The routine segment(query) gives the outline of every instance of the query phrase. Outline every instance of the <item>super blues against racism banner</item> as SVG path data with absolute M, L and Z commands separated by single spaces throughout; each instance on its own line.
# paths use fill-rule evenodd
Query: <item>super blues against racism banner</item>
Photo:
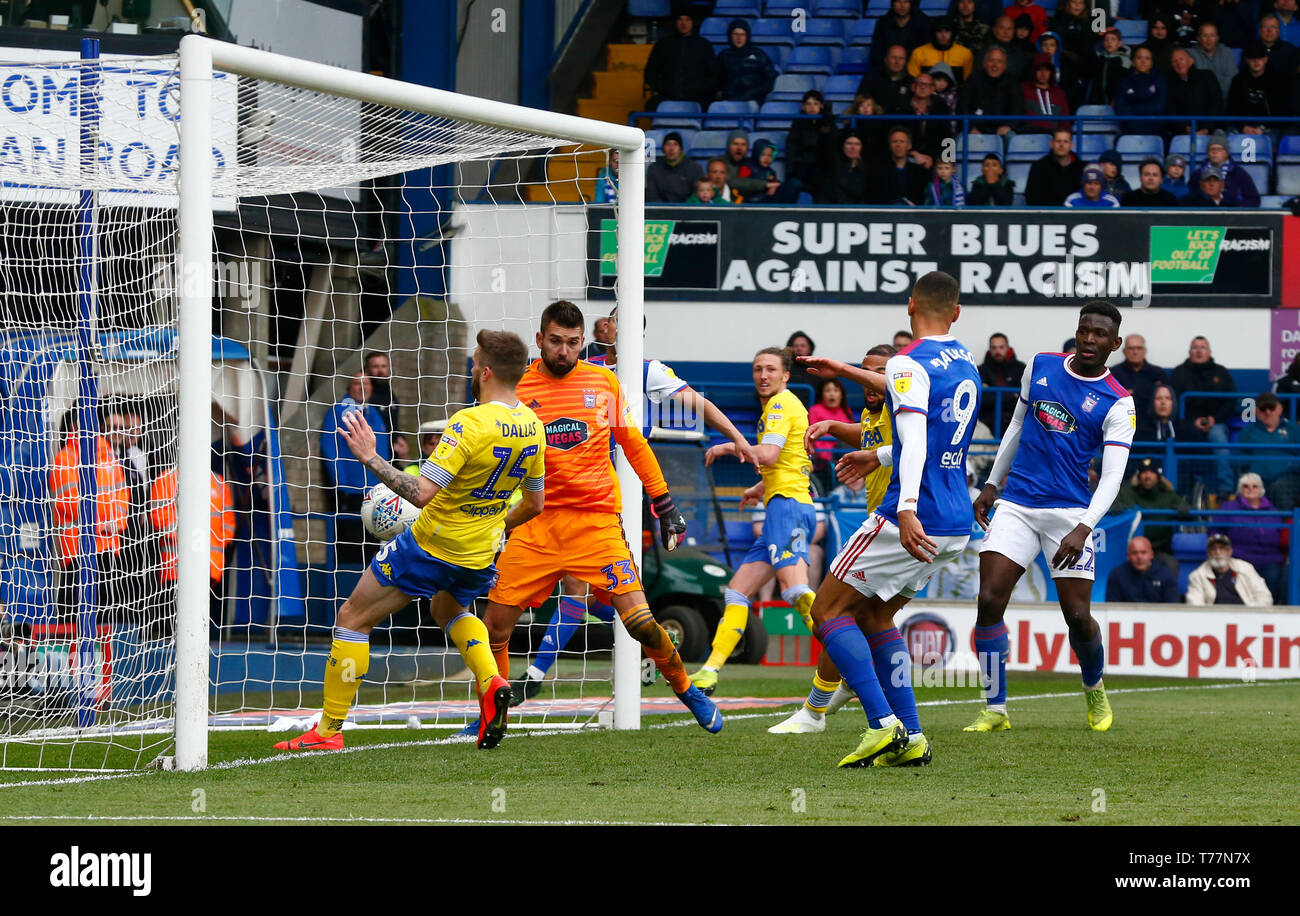
M 896 300 L 924 273 L 941 268 L 959 279 L 963 304 L 1066 305 L 1094 297 L 1129 299 L 1152 305 L 1269 307 L 1280 304 L 1283 214 L 1257 211 L 1029 211 L 748 207 L 647 207 L 645 238 L 645 296 L 650 300 L 775 301 L 859 304 Z M 588 250 L 593 298 L 613 298 L 616 240 L 612 210 L 597 207 L 589 212 Z

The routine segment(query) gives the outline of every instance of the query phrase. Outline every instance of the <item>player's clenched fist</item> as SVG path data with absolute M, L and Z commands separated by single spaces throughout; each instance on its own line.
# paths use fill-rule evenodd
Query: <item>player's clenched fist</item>
M 661 542 L 665 548 L 670 551 L 674 550 L 685 540 L 686 524 L 684 518 L 676 506 L 670 494 L 666 492 L 660 496 L 653 499 L 651 505 L 652 513 L 659 522 Z

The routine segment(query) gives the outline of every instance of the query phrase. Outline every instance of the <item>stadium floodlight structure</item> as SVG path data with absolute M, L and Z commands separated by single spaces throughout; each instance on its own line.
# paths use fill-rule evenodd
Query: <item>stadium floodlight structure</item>
M 207 766 L 209 731 L 233 720 L 266 728 L 271 715 L 319 708 L 311 642 L 273 643 L 287 628 L 309 638 L 307 606 L 329 608 L 324 630 L 351 587 L 334 554 L 343 537 L 319 499 L 328 486 L 315 443 L 321 417 L 341 396 L 365 349 L 393 350 L 393 386 L 417 393 L 401 402 L 422 420 L 443 418 L 468 400 L 467 357 L 477 328 L 513 329 L 530 343 L 542 307 L 552 298 L 586 299 L 587 254 L 566 265 L 533 242 L 530 220 L 579 217 L 585 239 L 585 205 L 538 201 L 559 180 L 578 188 L 578 159 L 619 151 L 616 302 L 629 328 L 643 316 L 644 136 L 638 129 L 460 95 L 190 35 L 173 56 L 99 60 L 97 42 L 83 46 L 82 59 L 21 61 L 10 66 L 13 84 L 33 91 L 0 115 L 8 134 L 29 154 L 18 177 L 0 149 L 0 209 L 35 241 L 33 253 L 11 232 L 0 268 L 7 347 L 0 364 L 27 367 L 0 380 L 30 400 L 28 413 L 2 428 L 25 447 L 16 510 L 0 518 L 0 550 L 10 571 L 42 565 L 24 553 L 44 553 L 45 574 L 4 580 L 10 630 L 0 636 L 0 766 L 100 768 L 158 762 L 188 771 Z M 145 437 L 159 466 L 175 466 L 174 527 L 168 528 L 156 492 L 140 530 L 97 539 L 117 481 L 97 457 L 99 422 L 115 398 L 146 404 Z M 213 439 L 234 428 L 250 499 L 233 501 L 242 526 L 224 580 L 227 601 L 210 621 L 211 532 L 217 521 Z M 498 251 L 507 279 L 486 294 L 495 307 L 461 310 L 444 294 L 452 240 L 495 224 L 508 228 L 478 246 Z M 49 422 L 66 414 L 77 418 L 76 505 L 80 550 L 58 553 L 50 487 L 52 456 L 66 444 Z M 612 727 L 632 730 L 640 725 L 640 646 L 615 623 Z M 175 556 L 175 600 L 149 604 L 146 593 L 170 594 L 151 569 L 125 569 L 127 547 L 158 544 Z M 282 341 L 285 257 L 275 246 L 298 252 L 303 312 L 296 343 Z M 619 340 L 619 380 L 640 423 L 642 338 L 626 334 Z M 61 638 L 74 689 L 62 717 L 52 701 L 55 676 L 17 656 L 48 656 Z M 641 483 L 620 453 L 618 463 L 628 541 L 640 555 Z M 380 277 L 368 294 L 393 307 L 393 316 L 364 313 L 367 327 L 393 326 L 386 336 L 363 338 L 360 306 L 340 315 L 330 305 L 365 298 L 358 276 Z M 59 161 L 36 118 L 64 105 L 80 141 Z M 231 589 L 270 605 L 261 630 L 230 609 Z M 71 598 L 72 629 L 32 622 L 56 594 Z M 79 308 L 65 320 L 43 318 L 41 298 L 54 292 L 74 298 Z M 497 219 L 455 219 L 473 196 L 487 200 Z M 294 551 L 302 558 L 334 557 L 325 570 L 287 566 Z M 344 291 L 330 246 L 351 249 Z M 292 370 L 268 373 L 264 363 L 291 352 Z M 254 675 L 253 657 L 268 658 L 272 676 Z M 43 386 L 33 383 L 31 366 L 49 364 Z M 461 706 L 471 706 L 473 687 L 460 681 Z M 246 300 L 232 307 L 231 274 Z M 406 417 L 399 432 L 415 432 L 417 416 Z M 441 264 L 421 257 L 441 245 Z M 210 623 L 228 640 L 209 643 Z M 435 685 L 433 702 L 450 699 Z

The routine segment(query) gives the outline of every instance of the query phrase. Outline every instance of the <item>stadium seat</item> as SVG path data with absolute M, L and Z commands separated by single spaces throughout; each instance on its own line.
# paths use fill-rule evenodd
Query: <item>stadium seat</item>
M 1111 148 L 1110 136 L 1105 134 L 1093 134 L 1085 133 L 1079 140 L 1075 147 L 1076 154 L 1081 158 L 1089 162 L 1096 161 L 1101 153 Z
M 830 17 L 852 19 L 858 18 L 862 9 L 861 0 L 812 0 L 811 8 L 814 16 L 821 18 Z
M 1009 162 L 1006 168 L 1007 177 L 1015 183 L 1014 187 L 1018 194 L 1020 206 L 1024 204 L 1023 194 L 1026 187 L 1030 170 L 1032 163 L 1023 161 L 1017 162 Z
M 776 79 L 773 90 L 767 97 L 767 101 L 802 101 L 803 94 L 809 90 L 819 88 L 818 80 L 814 76 L 806 74 L 783 74 Z
M 1231 134 L 1229 138 L 1229 152 L 1234 161 L 1248 164 L 1254 162 L 1271 164 L 1273 159 L 1272 139 L 1267 135 Z
M 850 74 L 861 75 L 867 73 L 870 68 L 869 59 L 870 48 L 865 45 L 848 45 L 844 50 L 840 61 L 836 68 L 836 74 Z
M 855 98 L 857 87 L 860 81 L 860 77 L 856 75 L 834 75 L 828 79 L 821 90 L 828 101 L 849 103 Z
M 1277 163 L 1300 163 L 1300 135 L 1291 135 L 1282 138 L 1278 148 Z
M 1196 151 L 1194 156 L 1191 155 L 1191 142 L 1188 134 L 1180 134 L 1171 139 L 1169 147 L 1169 155 L 1178 154 L 1188 158 L 1193 166 L 1198 165 L 1205 160 L 1209 137 L 1200 133 L 1196 137 Z
M 995 134 L 966 134 L 963 146 L 963 154 L 966 159 L 977 162 L 981 161 L 986 154 L 993 153 L 1001 157 L 1003 156 L 1002 138 Z
M 713 15 L 719 17 L 757 19 L 761 14 L 761 3 L 757 0 L 718 0 L 714 7 Z
M 783 71 L 792 51 L 792 47 L 785 45 L 767 45 L 763 49 L 771 58 L 776 69 L 779 73 Z
M 789 2 L 789 0 L 768 0 L 764 5 L 763 13 L 764 17 L 783 17 L 789 19 L 796 10 L 807 11 L 807 4 L 799 2 Z
M 699 35 L 714 44 L 726 44 L 728 40 L 727 32 L 728 20 L 719 16 L 715 16 L 706 19 L 700 24 Z
M 938 17 L 946 15 L 949 5 L 948 0 L 920 0 L 920 11 L 924 13 L 929 17 Z
M 1126 162 L 1134 162 L 1139 163 L 1144 159 L 1150 156 L 1164 159 L 1164 142 L 1160 136 L 1135 134 L 1120 137 L 1114 146 Z
M 1007 160 L 1012 161 L 1030 161 L 1040 158 L 1050 152 L 1051 134 L 1017 134 L 1010 139 L 1007 151 Z
M 671 0 L 629 0 L 628 11 L 630 15 L 635 17 L 658 18 L 671 16 L 672 8 Z
M 792 29 L 792 20 L 788 18 L 778 18 L 774 19 L 761 19 L 751 23 L 751 39 L 753 43 L 764 48 L 775 45 L 783 45 L 793 47 L 795 43 L 795 38 Z
M 864 18 L 857 21 L 849 30 L 846 37 L 846 44 L 853 45 L 870 46 L 872 41 L 877 20 Z
M 721 131 L 705 131 L 701 130 L 694 135 L 688 148 L 688 152 L 692 158 L 713 157 L 721 155 L 725 149 L 726 143 L 726 133 Z
M 1261 195 L 1261 209 L 1285 209 L 1287 201 L 1291 198 L 1287 195 L 1277 194 L 1271 195 Z
M 652 128 L 686 128 L 697 130 L 701 127 L 700 108 L 699 103 L 692 101 L 662 101 L 655 112 L 652 121 Z
M 1234 61 L 1240 71 L 1243 52 L 1243 48 L 1237 47 L 1239 48 L 1229 48 L 1234 57 Z
M 1140 19 L 1136 20 L 1124 19 L 1113 22 L 1114 27 L 1118 29 L 1125 45 L 1131 45 L 1140 44 L 1146 40 L 1148 28 L 1147 21 Z
M 1128 183 L 1131 189 L 1137 189 L 1140 185 L 1140 163 L 1126 163 L 1121 168 L 1121 175 Z
M 801 113 L 802 107 L 799 102 L 785 101 L 772 101 L 768 100 L 760 107 L 758 115 L 755 120 L 755 131 L 788 132 L 791 126 L 792 118 Z
M 789 59 L 783 68 L 783 73 L 796 73 L 819 74 L 829 76 L 834 72 L 835 56 L 838 49 L 817 45 L 801 45 L 794 48 Z
M 1207 540 L 1208 536 L 1206 532 L 1177 532 L 1173 534 L 1171 548 L 1175 558 L 1181 561 L 1194 560 L 1198 563 L 1205 561 Z
M 758 111 L 758 103 L 753 101 L 730 101 L 720 100 L 711 103 L 703 119 L 704 125 L 707 129 L 720 131 L 741 128 L 748 130 L 752 124 L 751 116 Z
M 810 19 L 805 24 L 805 29 L 802 35 L 796 34 L 799 45 L 825 45 L 838 48 L 844 45 L 844 25 L 840 19 Z
M 1271 193 L 1271 183 L 1270 170 L 1268 165 L 1261 163 L 1251 164 L 1238 162 L 1237 167 L 1242 168 L 1251 178 L 1259 195 Z
M 1120 132 L 1122 126 L 1115 120 L 1090 120 L 1082 122 L 1082 133 L 1086 135 L 1095 133 L 1112 134 Z M 1107 105 L 1084 105 L 1079 107 L 1076 113 L 1079 117 L 1087 116 L 1113 118 L 1115 113 L 1112 107 Z

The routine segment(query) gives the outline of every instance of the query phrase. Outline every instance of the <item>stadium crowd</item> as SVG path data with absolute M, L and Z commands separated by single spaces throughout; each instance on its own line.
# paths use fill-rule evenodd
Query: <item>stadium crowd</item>
M 1112 5 L 1073 0 L 1055 6 L 1020 0 L 1001 10 L 996 2 L 911 0 L 810 2 L 808 19 L 791 18 L 789 4 L 719 1 L 701 22 L 698 3 L 680 5 L 670 33 L 657 41 L 644 70 L 655 146 L 647 187 L 648 202 L 710 204 L 799 203 L 934 206 L 1205 207 L 1284 206 L 1300 193 L 1300 29 L 1295 0 L 1235 0 L 1217 3 L 1186 0 L 1122 0 Z

